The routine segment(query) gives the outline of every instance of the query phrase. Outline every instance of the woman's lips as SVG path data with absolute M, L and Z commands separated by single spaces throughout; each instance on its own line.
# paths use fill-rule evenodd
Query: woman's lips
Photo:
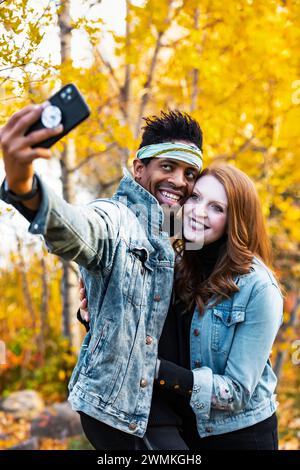
M 201 222 L 197 221 L 193 218 L 190 218 L 189 223 L 191 227 L 194 231 L 204 231 L 210 228 L 205 224 Z

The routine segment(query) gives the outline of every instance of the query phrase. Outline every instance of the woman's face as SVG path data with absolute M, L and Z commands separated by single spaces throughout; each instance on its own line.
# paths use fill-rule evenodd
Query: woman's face
M 226 230 L 228 206 L 227 196 L 223 185 L 212 175 L 205 175 L 197 180 L 192 194 L 186 202 L 184 206 L 183 227 L 184 236 L 188 242 L 207 245 L 217 240 L 222 237 Z

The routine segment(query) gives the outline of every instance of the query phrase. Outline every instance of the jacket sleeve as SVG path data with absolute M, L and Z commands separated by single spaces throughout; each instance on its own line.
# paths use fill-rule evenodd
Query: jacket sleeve
M 210 367 L 203 367 L 193 370 L 194 384 L 190 404 L 196 415 L 205 418 L 209 418 L 211 408 L 237 413 L 244 408 L 250 399 L 261 377 L 270 355 L 272 346 L 282 321 L 283 305 L 282 297 L 278 287 L 274 284 L 269 283 L 262 285 L 247 305 L 245 321 L 237 326 L 225 370 L 223 375 L 214 374 Z
M 187 397 L 190 397 L 191 395 L 193 383 L 193 374 L 191 370 L 182 367 L 170 361 L 160 358 L 160 365 L 156 382 L 160 387 L 174 392 Z
M 29 231 L 33 234 L 40 234 L 44 237 L 48 250 L 66 260 L 73 261 L 89 270 L 94 271 L 108 267 L 111 263 L 118 239 L 121 215 L 117 205 L 109 201 L 97 200 L 87 206 L 74 205 L 68 203 L 37 177 L 41 195 L 41 203 L 38 212 L 28 211 L 24 205 L 10 201 L 1 190 L 1 196 L 4 201 L 12 205 L 30 221 Z

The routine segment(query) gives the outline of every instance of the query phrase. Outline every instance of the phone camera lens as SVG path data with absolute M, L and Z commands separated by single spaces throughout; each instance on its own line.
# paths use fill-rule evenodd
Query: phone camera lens
M 62 91 L 61 96 L 63 99 L 66 97 L 66 93 L 64 92 L 63 93 Z
M 72 93 L 72 88 L 70 87 L 69 86 L 66 90 L 67 93 L 70 94 Z

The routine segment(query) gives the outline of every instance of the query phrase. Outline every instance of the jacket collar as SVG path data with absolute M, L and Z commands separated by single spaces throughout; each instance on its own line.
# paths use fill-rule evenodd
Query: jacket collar
M 164 213 L 156 198 L 142 186 L 134 180 L 132 174 L 125 168 L 123 168 L 123 177 L 116 192 L 113 196 L 113 199 L 115 199 L 122 203 L 132 210 L 141 223 L 147 229 L 149 236 L 154 236 L 162 233 L 162 229 L 164 218 Z

